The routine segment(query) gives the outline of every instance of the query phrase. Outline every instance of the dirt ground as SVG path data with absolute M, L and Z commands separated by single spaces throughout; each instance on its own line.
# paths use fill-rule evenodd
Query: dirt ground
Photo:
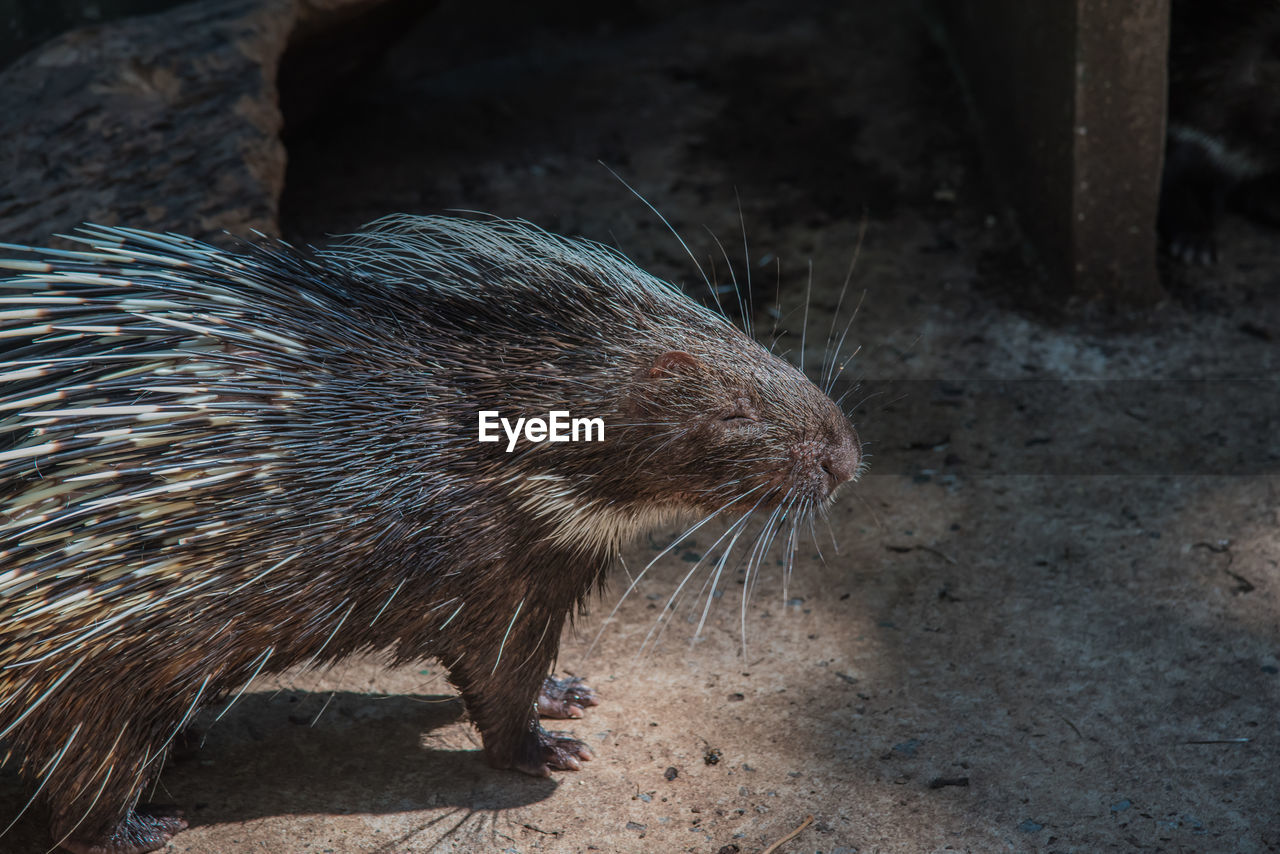
M 610 618 L 628 580 L 681 533 L 660 530 L 630 549 L 607 594 L 565 640 L 559 669 L 589 678 L 603 703 L 567 726 L 597 753 L 584 770 L 539 780 L 489 770 L 437 663 L 392 671 L 375 660 L 348 661 L 328 671 L 259 680 L 216 726 L 206 714 L 204 749 L 167 767 L 151 800 L 182 805 L 193 826 L 165 850 L 177 852 L 761 852 L 814 817 L 780 852 L 1247 852 L 1280 850 L 1280 597 L 1280 237 L 1239 220 L 1228 223 L 1216 269 L 1169 271 L 1172 299 L 1149 312 L 1091 319 L 1040 294 L 1011 227 L 987 192 L 958 88 L 918 22 L 895 4 L 758 1 L 699 5 L 623 3 L 603 22 L 597 12 L 494 21 L 486 10 L 448 1 L 394 53 L 383 73 L 309 125 L 292 128 L 285 225 L 290 238 L 311 242 L 392 211 L 483 210 L 614 243 L 648 270 L 699 289 L 699 272 L 667 229 L 596 160 L 604 160 L 665 214 L 716 283 L 728 281 L 721 240 L 745 288 L 742 228 L 747 232 L 757 328 L 767 333 L 774 291 L 782 292 L 781 348 L 798 357 L 808 283 L 807 366 L 819 365 L 862 226 L 866 231 L 836 331 L 860 302 L 849 339 L 862 349 L 839 384 L 869 450 L 870 469 L 799 548 L 786 590 L 780 552 L 756 585 L 740 623 L 741 574 L 723 579 L 701 637 L 693 637 L 707 591 L 705 562 L 669 620 L 659 623 L 668 597 L 720 533 L 697 532 L 656 563 Z M 39 822 L 24 817 L 0 847 L 21 854 L 49 847 Z M 15 813 L 25 798 L 10 778 L 0 787 L 0 815 Z

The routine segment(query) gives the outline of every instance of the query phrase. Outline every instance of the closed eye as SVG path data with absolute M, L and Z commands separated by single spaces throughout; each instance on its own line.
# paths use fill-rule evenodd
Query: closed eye
M 749 398 L 739 397 L 735 402 L 735 407 L 722 417 L 721 422 L 741 425 L 758 421 L 757 413 Z
M 720 420 L 721 424 L 731 424 L 737 426 L 741 426 L 758 421 L 758 415 L 751 399 L 745 395 L 738 395 L 725 403 L 732 402 L 732 408 L 726 407 Z

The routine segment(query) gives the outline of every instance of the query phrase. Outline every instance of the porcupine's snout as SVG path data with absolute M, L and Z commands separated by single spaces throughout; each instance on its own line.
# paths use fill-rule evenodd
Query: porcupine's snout
M 856 432 L 845 418 L 834 419 L 820 435 L 795 443 L 790 450 L 794 480 L 811 499 L 818 502 L 830 500 L 839 486 L 856 478 L 860 472 L 862 460 L 861 443 Z
M 838 431 L 836 437 L 828 442 L 820 455 L 819 464 L 822 471 L 827 477 L 827 493 L 828 497 L 842 484 L 856 478 L 860 471 L 862 456 L 860 439 L 852 426 L 845 422 L 842 430 Z

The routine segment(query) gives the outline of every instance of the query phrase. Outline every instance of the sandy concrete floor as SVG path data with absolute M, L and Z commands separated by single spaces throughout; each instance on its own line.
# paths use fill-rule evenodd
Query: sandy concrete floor
M 609 620 L 626 574 L 566 639 L 560 669 L 589 678 L 603 703 L 567 728 L 588 741 L 598 757 L 583 770 L 539 781 L 489 770 L 437 663 L 391 671 L 370 659 L 260 682 L 208 733 L 203 751 L 166 769 L 153 799 L 182 805 L 193 826 L 168 849 L 177 852 L 760 852 L 814 816 L 782 852 L 1247 852 L 1279 850 L 1280 472 L 1280 280 L 1276 235 L 1233 221 L 1223 239 L 1224 262 L 1212 271 L 1171 271 L 1174 300 L 1144 315 L 1085 324 L 1041 296 L 985 186 L 948 70 L 910 17 L 875 4 L 758 2 L 650 14 L 648 3 L 621 6 L 633 19 L 495 23 L 452 2 L 396 54 L 385 78 L 340 108 L 345 124 L 296 130 L 285 221 L 291 237 L 311 241 L 390 211 L 487 210 L 617 244 L 649 270 L 692 285 L 698 276 L 674 238 L 595 161 L 604 159 L 664 211 L 718 282 L 728 277 L 710 232 L 740 248 L 740 213 L 750 240 L 758 324 L 769 323 L 773 288 L 783 293 L 782 349 L 799 350 L 803 301 L 812 263 L 807 359 L 817 364 L 863 222 L 867 230 L 841 320 L 862 300 L 851 334 L 863 350 L 845 373 L 862 384 L 848 399 L 872 457 L 870 473 L 837 504 L 815 540 L 802 539 L 785 593 L 780 563 L 758 580 L 740 627 L 741 576 L 725 577 L 698 640 L 705 569 L 657 639 L 650 638 L 671 592 L 718 535 L 696 534 L 658 562 Z M 0 845 L 16 854 L 47 848 L 40 825 L 26 818 Z M 633 574 L 681 532 L 657 531 L 625 556 Z M 23 798 L 6 780 L 0 810 L 16 812 Z

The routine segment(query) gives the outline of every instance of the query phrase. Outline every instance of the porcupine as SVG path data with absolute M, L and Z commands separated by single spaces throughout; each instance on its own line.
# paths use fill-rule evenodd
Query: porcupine
M 568 734 L 543 731 L 537 713 L 576 718 L 595 699 L 584 685 L 546 682 L 566 617 L 586 600 L 628 536 L 679 514 L 768 512 L 772 528 L 810 518 L 862 465 L 858 436 L 840 409 L 805 377 L 724 320 L 602 245 L 558 237 L 521 222 L 394 216 L 318 251 L 265 242 L 232 253 L 177 236 L 92 226 L 79 230 L 85 250 L 32 250 L 36 259 L 0 261 L 14 274 L 0 283 L 0 628 L 0 737 L 10 740 L 49 811 L 53 838 L 74 853 L 129 854 L 156 849 L 185 825 L 179 817 L 137 809 L 140 791 L 195 710 L 263 674 L 379 649 L 398 662 L 436 657 L 460 692 L 492 766 L 538 774 L 577 767 L 591 752 Z M 604 441 L 506 447 L 478 441 L 478 412 L 531 416 L 561 410 L 606 420 Z
M 1273 227 L 1280 227 L 1280 2 L 1273 0 L 1173 0 L 1171 11 L 1168 129 L 1159 218 L 1159 232 L 1166 250 L 1180 261 L 1207 264 L 1217 259 L 1215 232 L 1223 212 L 1230 208 Z

